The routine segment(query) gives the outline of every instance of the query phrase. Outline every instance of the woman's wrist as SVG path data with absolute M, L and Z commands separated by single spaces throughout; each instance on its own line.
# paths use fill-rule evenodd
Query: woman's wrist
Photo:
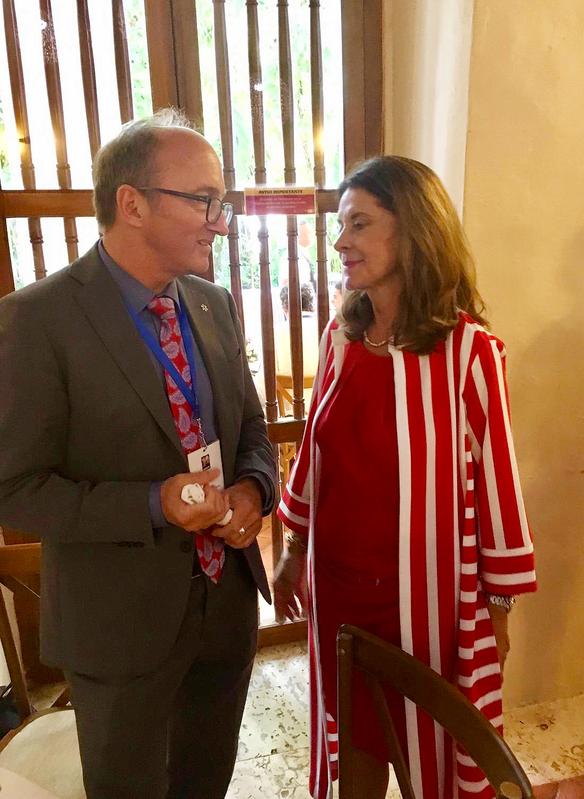
M 488 592 L 485 596 L 488 604 L 499 607 L 504 609 L 508 614 L 516 602 L 516 597 L 512 595 L 506 595 L 488 594 Z

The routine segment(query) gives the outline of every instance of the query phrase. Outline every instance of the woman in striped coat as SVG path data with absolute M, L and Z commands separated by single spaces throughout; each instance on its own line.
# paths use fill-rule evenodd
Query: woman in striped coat
M 340 234 L 335 246 L 341 255 L 348 292 L 340 318 L 331 322 L 322 337 L 319 368 L 303 441 L 279 509 L 280 518 L 292 531 L 275 579 L 276 609 L 293 619 L 304 605 L 308 611 L 311 685 L 311 796 L 330 799 L 337 768 L 335 638 L 340 623 L 353 623 L 401 646 L 455 684 L 501 730 L 501 673 L 508 649 L 507 614 L 516 595 L 535 590 L 532 541 L 525 514 L 510 428 L 503 343 L 487 331 L 468 248 L 455 210 L 436 174 L 419 162 L 388 155 L 364 163 L 341 183 L 339 211 Z M 387 695 L 409 763 L 417 799 L 488 798 L 494 794 L 472 761 L 456 749 L 446 735 L 409 703 Z M 360 750 L 354 799 L 385 798 L 388 780 L 387 755 L 367 691 L 359 681 L 354 687 L 353 738 Z

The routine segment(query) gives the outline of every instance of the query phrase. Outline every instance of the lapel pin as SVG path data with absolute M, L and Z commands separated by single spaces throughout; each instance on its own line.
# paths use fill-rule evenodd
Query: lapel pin
M 204 312 L 208 312 L 208 306 L 204 303 L 202 303 L 200 307 Z

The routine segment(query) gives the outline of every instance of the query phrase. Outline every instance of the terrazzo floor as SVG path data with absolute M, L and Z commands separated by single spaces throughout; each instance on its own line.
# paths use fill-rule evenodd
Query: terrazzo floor
M 271 799 L 309 799 L 307 784 L 308 767 L 307 706 L 307 687 L 308 683 L 306 645 L 301 642 L 265 648 L 258 653 L 241 731 L 239 752 L 233 780 L 226 799 L 256 799 L 261 796 Z M 525 707 L 508 712 L 505 716 L 506 738 L 534 786 L 543 786 L 537 789 L 537 799 L 584 799 L 584 780 L 573 779 L 570 783 L 563 783 L 561 790 L 543 785 L 584 775 L 584 694 L 574 698 Z M 398 799 L 400 795 L 393 779 L 387 795 L 388 799 Z

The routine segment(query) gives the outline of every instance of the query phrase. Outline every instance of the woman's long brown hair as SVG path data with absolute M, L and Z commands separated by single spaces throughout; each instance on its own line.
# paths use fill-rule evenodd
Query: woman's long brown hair
M 459 321 L 459 311 L 464 311 L 481 324 L 488 325 L 484 315 L 484 304 L 476 287 L 474 263 L 457 213 L 442 183 L 432 170 L 420 162 L 399 156 L 381 156 L 369 160 L 356 167 L 339 186 L 339 196 L 349 189 L 362 189 L 373 195 L 382 207 L 396 215 L 399 240 L 396 265 L 401 277 L 402 287 L 397 318 L 394 324 L 393 337 L 396 346 L 421 354 L 432 352 L 437 343 L 443 340 Z M 349 292 L 343 304 L 342 313 L 349 340 L 360 340 L 373 319 L 373 309 L 365 291 Z

